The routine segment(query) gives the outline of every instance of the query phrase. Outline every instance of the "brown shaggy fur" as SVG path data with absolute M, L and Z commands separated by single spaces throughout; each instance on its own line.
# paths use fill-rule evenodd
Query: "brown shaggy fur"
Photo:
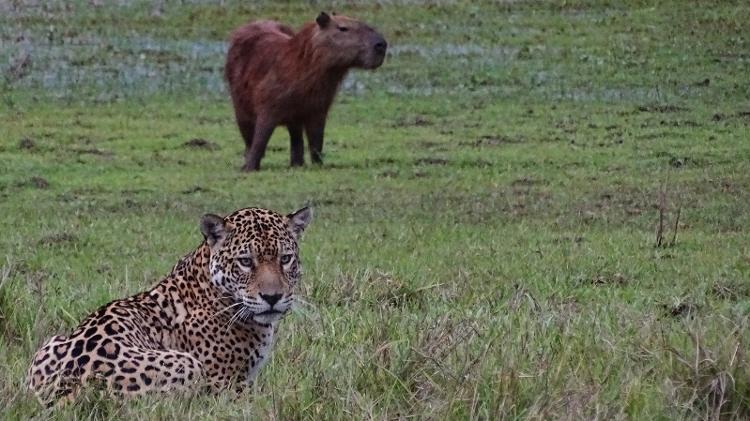
M 315 21 L 305 25 L 296 34 L 291 28 L 272 21 L 251 22 L 232 32 L 225 70 L 225 74 L 233 102 L 237 122 L 246 146 L 244 171 L 258 171 L 269 139 L 276 126 L 285 125 L 289 131 L 291 147 L 290 166 L 304 165 L 304 148 L 302 132 L 306 132 L 312 163 L 322 163 L 323 135 L 327 114 L 340 84 L 350 68 L 376 69 L 383 63 L 387 45 L 383 37 L 369 26 L 352 18 L 321 13 Z

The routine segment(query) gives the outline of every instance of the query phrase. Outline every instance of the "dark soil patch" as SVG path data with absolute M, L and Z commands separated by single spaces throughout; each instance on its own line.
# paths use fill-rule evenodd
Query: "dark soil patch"
M 512 138 L 507 136 L 501 135 L 485 135 L 474 141 L 467 141 L 459 142 L 459 146 L 484 147 L 488 146 L 490 147 L 499 146 L 505 144 L 513 144 L 522 143 L 524 139 L 516 138 Z
M 182 191 L 181 193 L 186 195 L 191 194 L 207 192 L 210 192 L 210 190 L 199 186 L 194 186 L 190 188 Z
M 597 274 L 591 278 L 591 284 L 595 286 L 623 286 L 627 284 L 629 280 L 623 274 L 618 272 L 619 273 L 609 274 L 610 273 Z
M 733 118 L 739 118 L 750 119 L 750 111 L 740 111 L 729 115 L 721 113 L 715 113 L 712 117 L 712 121 L 717 122 Z
M 592 222 L 597 220 L 606 221 L 611 224 L 617 221 L 625 221 L 634 216 L 638 216 L 655 207 L 651 202 L 653 197 L 650 193 L 633 189 L 625 189 L 623 188 L 616 192 L 594 192 L 581 200 L 575 208 L 578 216 L 582 218 L 584 222 Z
M 671 138 L 678 138 L 682 139 L 687 138 L 687 134 L 674 131 L 658 131 L 660 132 L 647 133 L 635 136 L 636 139 L 641 140 L 666 139 Z
M 49 188 L 49 182 L 45 178 L 38 176 L 33 176 L 25 181 L 17 183 L 17 187 L 28 187 L 40 189 L 45 189 Z
M 335 163 L 337 162 L 327 163 L 323 164 L 323 167 L 327 168 L 344 170 L 342 169 L 352 169 L 373 168 L 380 167 L 386 165 L 391 165 L 397 163 L 396 159 L 390 158 L 378 158 L 374 159 L 366 159 L 362 161 L 347 163 Z
M 723 179 L 722 181 L 721 179 L 720 187 L 722 192 L 731 194 L 735 194 L 739 191 L 738 190 L 732 180 L 728 179 Z
M 565 244 L 570 243 L 579 244 L 584 242 L 585 238 L 581 236 L 564 236 L 552 239 L 552 243 L 555 244 Z
M 326 144 L 339 149 L 357 149 L 359 148 L 355 145 L 350 144 L 345 138 L 344 140 L 326 139 Z M 279 146 L 280 151 L 281 150 L 286 150 L 286 147 Z
M 447 147 L 448 145 L 447 144 L 434 141 L 426 140 L 422 141 L 421 140 L 418 144 L 421 148 L 435 150 L 440 150 L 444 151 L 449 149 Z
M 671 113 L 675 112 L 686 111 L 688 108 L 680 107 L 675 105 L 665 104 L 659 105 L 653 104 L 651 105 L 639 106 L 637 110 L 642 112 L 661 113 Z
M 360 161 L 347 163 L 338 163 L 334 162 L 330 163 L 327 162 L 323 164 L 322 168 L 333 169 L 359 169 L 380 167 L 381 166 L 395 164 L 399 161 L 393 158 L 378 158 L 376 159 L 365 159 L 364 161 Z
M 86 155 L 86 154 L 99 156 L 108 157 L 114 156 L 114 152 L 101 150 L 97 148 L 82 148 L 80 149 L 73 149 L 72 151 L 80 155 Z
M 29 179 L 29 180 L 28 184 L 36 188 L 41 189 L 45 189 L 49 188 L 49 183 L 45 178 L 38 176 L 34 176 Z
M 121 192 L 122 195 L 128 195 L 144 193 L 149 193 L 153 192 L 153 190 L 145 188 L 133 188 L 129 189 L 123 189 Z
M 511 182 L 511 186 L 514 187 L 519 187 L 530 186 L 540 183 L 534 179 L 530 177 L 522 177 Z
M 687 156 L 676 156 L 671 154 L 667 152 L 660 152 L 655 155 L 660 158 L 664 157 L 668 158 L 668 163 L 671 167 L 676 168 L 680 168 L 688 166 L 693 167 L 706 167 L 709 163 L 706 159 L 689 157 Z
M 435 124 L 432 121 L 421 115 L 414 116 L 402 117 L 392 124 L 392 127 L 398 128 L 399 127 L 416 127 L 431 126 Z
M 68 233 L 56 233 L 44 237 L 40 240 L 38 244 L 42 246 L 50 247 L 51 246 L 69 243 L 73 243 L 78 240 L 76 236 Z
M 220 147 L 215 143 L 205 139 L 198 138 L 194 138 L 184 143 L 183 146 L 190 148 L 197 149 L 211 150 L 211 151 L 220 149 Z
M 690 158 L 685 158 L 671 157 L 669 163 L 671 167 L 678 168 L 682 167 L 685 165 L 689 162 L 690 162 Z
M 525 198 L 532 193 L 532 188 L 536 183 L 536 181 L 529 177 L 522 177 L 511 182 L 509 192 L 519 201 L 514 205 L 519 209 L 523 209 L 525 206 Z
M 477 159 L 473 160 L 469 160 L 459 161 L 457 166 L 463 168 L 485 168 L 493 166 L 493 162 L 487 160 L 481 159 Z
M 693 85 L 695 86 L 702 87 L 708 87 L 710 84 L 710 79 L 708 78 L 706 78 L 702 80 L 694 83 Z
M 378 165 L 389 164 L 394 164 L 398 162 L 394 159 L 392 158 L 379 158 L 377 159 L 372 161 L 366 160 L 367 166 L 373 165 L 380 166 Z
M 661 120 L 659 124 L 662 126 L 675 127 L 702 127 L 702 125 L 694 121 L 690 120 L 672 120 L 674 121 L 666 120 Z
M 446 165 L 450 162 L 446 159 L 438 158 L 419 158 L 414 161 L 415 166 L 416 165 Z
M 675 318 L 695 315 L 699 308 L 697 305 L 689 302 L 680 302 L 673 305 L 666 305 L 666 304 L 662 306 L 665 312 L 665 315 Z
M 378 177 L 385 178 L 394 178 L 398 176 L 399 174 L 399 172 L 395 170 L 387 170 L 378 174 Z
M 36 148 L 36 144 L 35 143 L 32 139 L 28 138 L 24 138 L 19 141 L 19 149 L 26 150 L 31 150 Z
M 229 121 L 228 120 L 228 119 L 224 117 L 211 117 L 201 116 L 196 118 L 196 122 L 201 125 L 210 124 L 221 124 Z
M 397 164 L 398 162 L 395 158 L 386 157 L 385 158 L 367 159 L 363 161 L 354 162 L 350 163 L 326 163 L 323 165 L 325 168 L 338 169 L 354 169 L 375 168 L 384 166 L 389 165 Z

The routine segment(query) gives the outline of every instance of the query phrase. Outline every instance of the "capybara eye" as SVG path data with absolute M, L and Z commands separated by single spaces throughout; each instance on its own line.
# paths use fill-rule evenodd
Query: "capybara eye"
M 253 263 L 253 262 L 252 258 L 248 257 L 239 257 L 241 258 L 237 258 L 238 263 L 243 266 L 246 267 L 252 267 Z
M 280 257 L 280 262 L 282 265 L 286 265 L 287 264 L 291 261 L 292 255 L 290 254 L 285 254 Z
M 348 27 L 344 27 L 340 26 L 338 27 L 339 31 L 344 32 L 348 31 L 349 29 Z

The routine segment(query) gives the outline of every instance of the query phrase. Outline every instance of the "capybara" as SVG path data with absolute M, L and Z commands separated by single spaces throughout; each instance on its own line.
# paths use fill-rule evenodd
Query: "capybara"
M 231 34 L 225 70 L 225 74 L 233 102 L 237 122 L 246 147 L 244 171 L 258 171 L 268 142 L 276 126 L 285 125 L 289 131 L 291 148 L 290 166 L 300 166 L 304 164 L 303 128 L 307 136 L 311 161 L 318 164 L 322 163 L 323 136 L 327 114 L 340 84 L 350 68 L 376 69 L 384 62 L 387 44 L 382 35 L 366 24 L 348 17 L 321 12 L 314 22 L 307 23 L 296 33 L 289 27 L 273 21 L 255 21 L 240 27 Z

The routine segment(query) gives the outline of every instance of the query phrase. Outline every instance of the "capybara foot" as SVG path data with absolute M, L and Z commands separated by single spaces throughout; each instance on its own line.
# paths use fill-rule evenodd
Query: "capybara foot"
M 259 171 L 259 168 L 249 163 L 245 163 L 241 168 L 241 171 L 244 172 L 254 172 Z

